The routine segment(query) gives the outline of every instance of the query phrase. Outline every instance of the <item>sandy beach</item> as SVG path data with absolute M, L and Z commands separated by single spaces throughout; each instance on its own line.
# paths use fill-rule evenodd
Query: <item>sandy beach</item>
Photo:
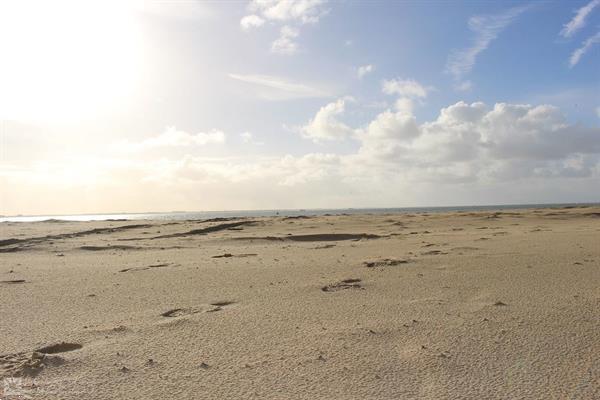
M 201 221 L 137 221 L 2 223 L 0 229 L 0 378 L 19 377 L 17 390 L 34 399 L 583 399 L 600 399 L 600 206 L 525 210 L 304 217 L 221 219 Z

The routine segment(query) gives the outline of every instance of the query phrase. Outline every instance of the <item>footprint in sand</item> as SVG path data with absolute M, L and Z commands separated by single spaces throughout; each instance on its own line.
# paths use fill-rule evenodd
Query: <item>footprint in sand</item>
M 360 283 L 362 279 L 355 278 L 350 279 L 346 279 L 339 282 L 322 287 L 321 290 L 325 292 L 332 292 L 349 289 L 364 289 Z
M 198 313 L 203 311 L 201 309 L 193 308 L 175 308 L 162 313 L 161 312 L 161 316 L 169 318 L 177 317 L 194 314 Z
M 24 352 L 4 355 L 0 355 L 0 377 L 19 377 L 24 376 L 33 377 L 39 374 L 45 367 L 62 365 L 66 362 L 64 358 L 54 355 L 61 353 L 77 350 L 83 348 L 82 344 L 62 342 L 43 347 L 32 352 Z
M 233 301 L 217 301 L 209 304 L 214 307 L 206 311 L 207 312 L 215 312 L 223 310 L 223 308 L 233 304 L 235 304 L 235 302 Z

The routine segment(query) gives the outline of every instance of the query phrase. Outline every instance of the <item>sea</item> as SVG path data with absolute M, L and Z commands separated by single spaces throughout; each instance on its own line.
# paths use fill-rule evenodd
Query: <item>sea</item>
M 271 210 L 238 210 L 216 211 L 181 211 L 137 213 L 113 213 L 58 215 L 30 215 L 0 216 L 0 222 L 29 222 L 52 221 L 93 221 L 116 220 L 200 220 L 216 218 L 255 217 L 294 216 L 350 215 L 355 214 L 384 214 L 407 213 L 433 213 L 453 211 L 474 211 L 497 210 L 576 207 L 593 206 L 600 206 L 600 203 L 558 203 L 554 204 L 520 204 L 498 205 L 451 206 L 441 207 L 411 207 L 389 208 L 352 208 L 330 209 L 293 209 Z

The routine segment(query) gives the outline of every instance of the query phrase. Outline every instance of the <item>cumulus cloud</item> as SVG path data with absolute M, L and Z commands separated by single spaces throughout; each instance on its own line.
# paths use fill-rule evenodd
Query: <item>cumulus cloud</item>
M 420 179 L 455 179 L 461 181 L 515 175 L 507 172 L 516 164 L 522 176 L 560 175 L 561 167 L 569 164 L 568 160 L 580 157 L 587 161 L 579 164 L 580 173 L 592 173 L 600 161 L 600 129 L 570 124 L 566 120 L 558 108 L 548 105 L 538 105 L 499 103 L 490 108 L 481 102 L 467 103 L 462 101 L 442 109 L 436 119 L 418 124 L 413 112 L 411 99 L 400 98 L 395 108 L 379 113 L 364 127 L 352 128 L 337 119 L 345 111 L 342 99 L 324 106 L 303 130 L 305 136 L 317 141 L 353 137 L 359 142 L 359 148 L 356 154 L 349 156 L 360 160 L 361 165 L 383 165 Z M 573 173 L 572 162 L 568 171 L 565 166 L 564 174 Z
M 415 80 L 409 79 L 392 79 L 390 80 L 384 80 L 382 84 L 382 89 L 383 93 L 391 95 L 397 95 L 405 97 L 423 98 L 427 97 L 428 93 L 431 89 L 423 86 Z
M 318 22 L 321 17 L 328 12 L 324 7 L 326 0 L 252 0 L 248 6 L 248 10 L 254 13 L 259 14 L 264 18 L 269 20 L 286 22 L 293 21 L 305 24 Z
M 344 113 L 346 100 L 344 99 L 339 99 L 322 107 L 310 121 L 307 125 L 301 128 L 303 136 L 317 142 L 345 139 L 353 134 L 353 130 L 343 123 L 338 120 L 338 117 Z
M 594 8 L 600 5 L 600 0 L 592 0 L 587 4 L 576 11 L 574 16 L 568 23 L 564 25 L 560 33 L 561 36 L 568 38 L 574 35 L 578 31 L 585 26 L 587 16 L 592 12 Z
M 361 66 L 357 68 L 357 75 L 359 79 L 361 79 L 368 74 L 369 74 L 374 71 L 374 66 L 370 64 L 362 66 Z
M 580 47 L 575 50 L 571 55 L 569 59 L 569 64 L 570 68 L 571 68 L 578 64 L 584 54 L 592 48 L 595 44 L 600 43 L 600 31 L 594 35 L 585 40 Z
M 496 39 L 502 31 L 508 27 L 513 21 L 529 8 L 528 6 L 522 6 L 509 9 L 502 13 L 490 15 L 477 15 L 470 18 L 468 22 L 469 28 L 474 34 L 471 46 L 463 49 L 451 51 L 446 64 L 446 71 L 451 74 L 457 82 L 460 82 L 464 76 L 470 72 L 474 66 L 478 55 L 489 47 L 492 41 Z M 459 88 L 463 86 L 459 83 Z
M 295 54 L 298 50 L 298 44 L 296 40 L 300 34 L 299 27 L 306 24 L 316 24 L 329 10 L 325 8 L 326 0 L 252 0 L 247 8 L 250 13 L 240 20 L 240 25 L 244 31 L 263 26 L 267 22 L 274 24 L 284 24 L 280 29 L 279 37 L 271 43 L 271 51 L 275 53 L 287 55 Z
M 203 208 L 207 209 L 341 207 L 409 205 L 494 202 L 583 201 L 596 195 L 600 179 L 600 127 L 569 123 L 556 106 L 501 103 L 489 106 L 481 102 L 467 103 L 461 101 L 443 108 L 434 119 L 419 122 L 411 111 L 410 98 L 403 100 L 396 107 L 376 114 L 364 125 L 353 127 L 341 122 L 348 99 L 340 99 L 321 108 L 301 133 L 313 139 L 345 138 L 356 146 L 354 151 L 345 154 L 311 153 L 301 155 L 208 157 L 196 155 L 151 157 L 136 152 L 112 161 L 106 157 L 76 161 L 63 159 L 55 164 L 38 161 L 28 166 L 11 166 L 0 160 L 0 186 L 15 188 L 5 194 L 1 207 L 4 213 L 21 210 L 26 205 L 33 210 L 35 205 L 32 199 L 45 198 L 44 193 L 69 192 L 69 200 L 62 199 L 54 205 L 45 200 L 42 210 L 87 212 L 133 210 L 141 200 L 151 210 Z M 174 128 L 156 137 L 145 140 L 141 150 L 156 149 L 161 146 L 221 143 L 224 136 L 210 132 L 203 135 L 182 133 Z M 132 189 L 125 194 L 121 190 L 125 184 Z

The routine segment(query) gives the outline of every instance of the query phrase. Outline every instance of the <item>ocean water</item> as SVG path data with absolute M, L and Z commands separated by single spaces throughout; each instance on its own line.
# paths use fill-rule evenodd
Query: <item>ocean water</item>
M 405 213 L 429 213 L 454 211 L 508 210 L 513 209 L 556 208 L 600 205 L 600 203 L 563 203 L 559 204 L 522 204 L 500 205 L 460 206 L 436 207 L 379 208 L 318 209 L 257 210 L 211 211 L 186 212 L 182 211 L 172 212 L 140 213 L 89 214 L 61 215 L 0 216 L 0 222 L 35 222 L 52 220 L 75 221 L 129 220 L 201 220 L 213 218 L 250 217 L 277 216 L 309 216 L 355 214 L 382 214 Z

